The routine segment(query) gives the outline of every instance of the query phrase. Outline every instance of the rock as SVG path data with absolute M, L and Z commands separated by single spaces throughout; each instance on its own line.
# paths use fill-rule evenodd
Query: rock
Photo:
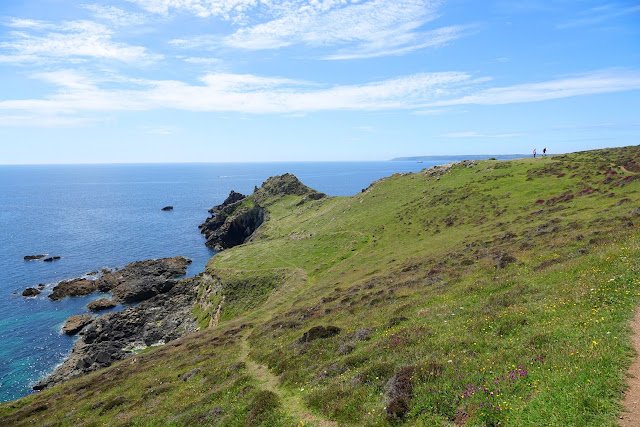
M 269 198 L 291 195 L 304 196 L 301 203 L 307 200 L 316 200 L 327 196 L 304 185 L 293 174 L 283 174 L 285 175 L 271 177 L 264 182 L 261 187 L 255 189 L 253 195 L 249 197 L 232 191 L 223 203 L 209 210 L 211 215 L 200 227 L 201 232 L 205 237 L 207 246 L 216 250 L 224 250 L 245 243 L 265 220 L 266 212 L 262 205 L 268 202 Z
M 100 298 L 91 302 L 87 305 L 87 308 L 92 311 L 99 311 L 109 309 L 114 307 L 117 306 L 117 303 L 111 299 L 104 298 Z
M 39 260 L 44 258 L 47 256 L 43 254 L 38 254 L 40 255 L 30 255 L 24 256 L 24 260 L 27 261 Z
M 51 257 L 48 257 L 43 259 L 44 262 L 51 262 L 60 260 L 62 258 L 59 256 L 55 256 Z
M 183 335 L 197 330 L 197 324 L 193 316 L 192 308 L 197 296 L 197 287 L 200 277 L 179 281 L 168 292 L 157 295 L 133 307 L 129 307 L 119 312 L 111 312 L 94 319 L 82 329 L 69 357 L 48 376 L 35 385 L 34 389 L 41 390 L 64 381 L 107 366 L 134 354 L 131 350 L 142 348 L 156 344 L 169 342 Z
M 78 296 L 87 295 L 97 291 L 106 292 L 112 292 L 115 301 L 131 303 L 139 302 L 169 290 L 177 283 L 177 278 L 184 275 L 191 261 L 183 257 L 174 257 L 143 261 L 131 263 L 119 270 L 111 271 L 102 269 L 101 276 L 93 280 L 85 278 L 80 278 L 61 282 L 55 286 L 52 293 L 49 297 L 54 300 L 70 296 Z
M 409 406 L 413 393 L 413 383 L 412 379 L 414 367 L 410 366 L 406 366 L 397 371 L 388 381 L 385 388 L 385 407 L 388 420 L 401 420 L 409 410 Z
M 43 290 L 45 287 L 45 285 L 43 284 L 38 284 L 37 287 L 38 290 Z
M 161 210 L 166 212 L 171 211 L 173 211 L 174 207 L 172 206 L 166 206 L 161 209 Z
M 313 341 L 317 339 L 322 339 L 329 338 L 333 336 L 337 335 L 341 332 L 340 328 L 333 326 L 315 326 L 310 329 L 306 332 L 303 335 L 299 340 L 300 343 L 305 343 Z
M 29 287 L 30 288 L 26 288 L 22 293 L 22 296 L 25 297 L 34 297 L 40 294 L 40 290 L 35 288 Z
M 205 237 L 207 246 L 216 250 L 224 250 L 244 243 L 262 223 L 265 218 L 265 209 L 255 203 L 251 204 L 243 204 L 246 196 L 232 191 L 225 201 L 220 205 L 216 206 L 209 211 L 213 215 L 200 225 L 201 232 Z
M 93 319 L 92 315 L 86 314 L 82 314 L 69 317 L 62 328 L 63 332 L 68 335 L 74 335 L 77 333 L 90 323 Z
M 49 298 L 55 301 L 65 297 L 74 296 L 82 296 L 90 294 L 98 290 L 97 284 L 95 280 L 91 280 L 80 278 L 74 279 L 60 282 L 54 287 L 52 292 L 49 296 Z

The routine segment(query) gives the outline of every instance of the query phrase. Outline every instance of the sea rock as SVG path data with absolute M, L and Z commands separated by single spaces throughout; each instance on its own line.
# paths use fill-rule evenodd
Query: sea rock
M 92 311 L 100 311 L 112 308 L 118 305 L 117 304 L 117 303 L 111 299 L 104 298 L 100 298 L 91 302 L 87 305 L 87 308 Z
M 39 260 L 44 258 L 47 256 L 43 254 L 38 254 L 40 255 L 30 255 L 24 256 L 24 260 L 27 261 Z
M 174 207 L 172 206 L 166 206 L 161 209 L 161 210 L 166 212 L 169 211 L 173 211 Z
M 38 289 L 32 287 L 28 287 L 30 288 L 26 288 L 22 293 L 22 296 L 25 297 L 34 297 L 40 294 L 41 291 Z
M 62 258 L 59 256 L 51 256 L 53 257 L 48 257 L 43 259 L 44 262 L 51 262 L 60 260 Z
M 55 301 L 68 296 L 82 296 L 90 294 L 96 291 L 98 288 L 95 280 L 92 280 L 81 278 L 69 280 L 60 282 L 54 287 L 52 292 L 49 296 L 49 298 Z
M 34 389 L 39 390 L 109 365 L 133 354 L 135 350 L 168 342 L 197 329 L 197 324 L 191 311 L 197 295 L 197 288 L 200 278 L 196 277 L 179 281 L 166 293 L 157 295 L 137 305 L 118 312 L 108 313 L 93 320 L 82 329 L 69 357 L 48 376 L 35 385 Z
M 113 293 L 114 301 L 132 303 L 142 301 L 169 290 L 177 282 L 177 278 L 184 275 L 191 261 L 183 257 L 175 257 L 135 262 L 127 265 L 121 269 L 112 271 L 103 270 L 100 277 L 94 279 L 80 278 L 61 282 L 53 288 L 53 292 L 48 296 L 55 301 L 68 296 L 78 296 L 87 295 L 97 291 Z
M 74 335 L 77 333 L 90 323 L 93 319 L 92 315 L 86 314 L 82 314 L 69 317 L 62 328 L 63 332 L 68 335 Z

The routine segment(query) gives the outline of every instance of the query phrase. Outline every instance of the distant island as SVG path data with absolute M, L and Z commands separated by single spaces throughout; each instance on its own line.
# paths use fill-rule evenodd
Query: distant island
M 521 158 L 530 157 L 526 154 L 504 154 L 496 155 L 484 154 L 482 155 L 444 155 L 422 156 L 400 157 L 391 159 L 391 161 L 432 161 L 451 160 L 455 161 L 464 160 L 485 160 L 489 159 L 506 160 L 520 159 Z

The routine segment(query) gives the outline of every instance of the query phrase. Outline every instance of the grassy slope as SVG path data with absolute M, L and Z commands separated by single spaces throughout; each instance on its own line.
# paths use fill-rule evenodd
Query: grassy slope
M 460 164 L 442 175 L 426 173 L 389 177 L 354 197 L 309 201 L 299 206 L 300 197 L 290 196 L 269 203 L 269 218 L 251 243 L 218 254 L 209 265 L 203 300 L 210 301 L 195 311 L 206 326 L 221 300 L 223 304 L 218 325 L 48 391 L 0 406 L 0 423 L 180 425 L 202 423 L 226 425 L 295 425 L 299 421 L 319 425 L 345 424 L 384 425 L 403 422 L 419 425 L 615 425 L 631 353 L 627 323 L 640 299 L 640 234 L 636 225 L 640 203 L 640 148 L 634 147 L 541 159 L 506 162 L 483 161 L 470 168 Z M 395 372 L 412 366 L 412 397 L 404 420 L 388 420 L 385 411 L 385 385 Z M 303 344 L 297 342 L 303 333 L 316 324 L 342 327 L 340 335 Z M 369 339 L 358 339 L 354 332 L 368 328 Z M 505 268 L 495 268 L 502 258 Z M 611 167 L 617 175 L 605 175 Z

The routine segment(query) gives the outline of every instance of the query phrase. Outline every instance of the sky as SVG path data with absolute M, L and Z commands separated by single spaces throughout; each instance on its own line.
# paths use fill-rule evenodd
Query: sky
M 396 156 L 530 153 L 534 147 L 556 153 L 640 143 L 640 7 L 639 1 L 551 0 L 147 0 L 1 0 L 0 5 L 0 164 L 387 160 Z

